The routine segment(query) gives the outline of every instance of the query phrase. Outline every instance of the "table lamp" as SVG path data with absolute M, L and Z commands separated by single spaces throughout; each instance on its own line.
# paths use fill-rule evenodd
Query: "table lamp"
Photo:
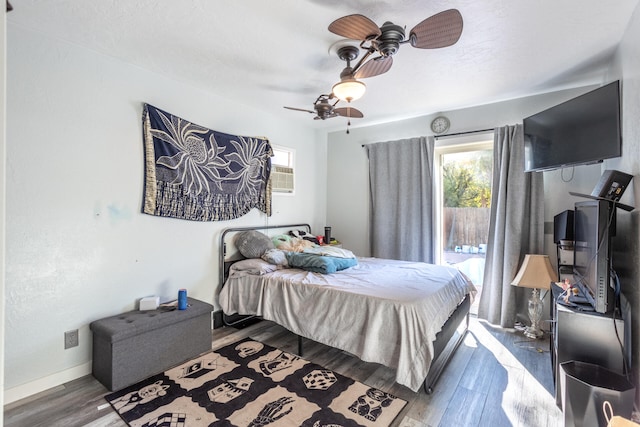
M 557 282 L 557 276 L 553 268 L 547 255 L 527 254 L 516 276 L 510 284 L 514 286 L 532 288 L 532 292 L 528 304 L 528 312 L 531 323 L 524 331 L 525 336 L 534 339 L 540 338 L 543 334 L 539 326 L 542 314 L 544 304 L 540 296 L 539 289 L 549 290 L 551 282 Z

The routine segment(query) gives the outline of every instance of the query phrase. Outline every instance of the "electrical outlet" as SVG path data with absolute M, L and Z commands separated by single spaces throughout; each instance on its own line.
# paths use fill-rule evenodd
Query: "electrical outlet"
M 78 346 L 79 344 L 78 331 L 77 329 L 65 332 L 64 337 L 64 348 L 67 349 Z

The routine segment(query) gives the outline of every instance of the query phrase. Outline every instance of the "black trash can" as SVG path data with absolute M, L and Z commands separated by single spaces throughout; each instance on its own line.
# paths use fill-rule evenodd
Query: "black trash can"
M 606 427 L 607 423 L 602 409 L 604 401 L 609 401 L 613 409 L 614 414 L 627 418 L 631 417 L 635 395 L 635 387 L 624 376 L 595 364 L 576 361 L 569 361 L 560 364 L 561 372 L 562 407 L 564 413 L 565 427 Z

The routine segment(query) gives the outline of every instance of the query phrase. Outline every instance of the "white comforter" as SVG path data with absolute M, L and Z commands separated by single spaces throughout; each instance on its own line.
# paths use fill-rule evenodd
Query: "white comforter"
M 376 362 L 395 369 L 397 382 L 417 391 L 425 380 L 433 357 L 433 341 L 444 323 L 467 294 L 475 295 L 476 291 L 473 285 L 464 275 L 454 268 L 421 263 L 367 258 L 358 258 L 359 265 L 333 274 L 325 275 L 297 269 L 285 269 L 262 275 L 247 275 L 228 278 L 220 294 L 220 303 L 225 313 L 254 314 L 275 322 L 299 335 L 351 353 L 368 362 Z

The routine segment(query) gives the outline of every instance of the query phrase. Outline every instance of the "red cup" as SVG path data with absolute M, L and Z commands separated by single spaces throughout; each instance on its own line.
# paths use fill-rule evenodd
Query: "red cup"
M 316 235 L 317 242 L 318 240 L 318 244 L 322 245 L 323 244 L 324 236 L 320 235 L 319 235 L 317 237 Z

